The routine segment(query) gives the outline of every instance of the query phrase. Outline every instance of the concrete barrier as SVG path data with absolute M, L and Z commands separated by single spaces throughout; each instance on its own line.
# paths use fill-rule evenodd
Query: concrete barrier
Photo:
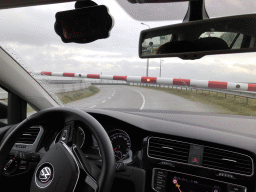
M 47 91 L 54 93 L 58 93 L 67 92 L 76 91 L 88 88 L 91 84 L 90 82 L 76 83 L 72 84 L 68 84 L 67 85 L 65 81 L 64 83 L 66 84 L 61 84 L 60 83 L 59 81 L 58 84 L 45 84 L 45 87 Z M 7 99 L 8 97 L 8 92 L 0 88 L 0 100 Z
M 68 84 L 49 84 L 45 85 L 48 87 L 46 88 L 49 92 L 50 91 L 54 93 L 57 93 L 68 92 L 80 90 L 88 88 L 91 84 L 92 83 L 87 82 L 86 83 L 82 83 Z

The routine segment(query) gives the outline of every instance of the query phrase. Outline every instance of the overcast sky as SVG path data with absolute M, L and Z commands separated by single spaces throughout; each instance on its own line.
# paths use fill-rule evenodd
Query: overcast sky
M 144 5 L 135 5 L 133 17 L 130 16 L 131 12 L 131 5 L 124 0 L 119 0 L 119 4 L 113 0 L 94 0 L 99 4 L 104 4 L 109 7 L 110 14 L 115 18 L 115 25 L 112 30 L 109 38 L 103 40 L 99 40 L 89 44 L 64 44 L 54 30 L 55 13 L 61 11 L 74 9 L 74 3 L 70 3 L 24 8 L 4 10 L 0 10 L 0 22 L 1 26 L 0 35 L 0 45 L 9 51 L 29 71 L 73 72 L 81 73 L 114 75 L 145 76 L 146 72 L 146 59 L 140 59 L 138 56 L 138 46 L 140 31 L 148 28 L 140 22 L 144 22 L 152 28 L 181 22 L 186 12 L 187 3 L 177 4 L 167 4 L 147 5 L 147 10 Z M 248 53 L 246 54 L 235 54 L 211 56 L 206 56 L 198 60 L 190 61 L 182 60 L 178 58 L 164 58 L 164 62 L 162 65 L 162 77 L 208 80 L 214 80 L 236 82 L 256 82 L 256 53 Z M 210 16 L 217 17 L 224 15 L 233 14 L 234 10 L 240 14 L 246 14 L 249 8 L 250 13 L 256 10 L 256 1 L 222 0 L 222 7 L 216 7 L 221 0 L 207 0 L 206 5 Z M 150 59 L 149 76 L 159 76 L 159 63 L 160 59 Z M 118 4 L 126 5 L 127 13 Z M 149 14 L 151 17 L 142 18 Z M 160 19 L 164 21 L 154 21 Z M 144 19 L 142 21 L 135 19 Z M 245 10 L 245 5 L 248 6 Z

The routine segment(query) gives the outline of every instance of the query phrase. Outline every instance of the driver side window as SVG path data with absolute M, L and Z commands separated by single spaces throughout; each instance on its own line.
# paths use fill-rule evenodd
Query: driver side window
M 10 93 L 6 90 L 0 87 L 0 128 L 6 126 L 10 124 L 14 124 L 19 122 L 37 112 L 36 110 L 24 101 L 14 94 L 11 94 L 16 96 L 10 96 Z M 17 102 L 21 102 L 23 104 L 21 105 L 17 104 Z M 18 107 L 16 106 L 21 106 L 23 107 Z M 21 117 L 16 117 L 16 116 L 20 116 Z
M 7 120 L 8 104 L 8 92 L 1 88 L 0 89 L 0 127 L 6 126 L 8 124 Z

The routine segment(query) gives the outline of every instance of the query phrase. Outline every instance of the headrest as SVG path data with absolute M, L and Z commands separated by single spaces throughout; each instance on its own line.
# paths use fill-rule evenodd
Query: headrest
M 201 38 L 194 41 L 193 42 L 198 48 L 200 51 L 204 51 L 217 50 L 229 49 L 229 46 L 228 45 L 223 39 L 215 37 L 208 37 L 206 38 Z
M 169 42 L 162 45 L 158 48 L 157 53 L 157 54 L 174 53 L 191 52 L 198 51 L 197 47 L 191 42 L 189 41 L 176 41 L 172 42 Z

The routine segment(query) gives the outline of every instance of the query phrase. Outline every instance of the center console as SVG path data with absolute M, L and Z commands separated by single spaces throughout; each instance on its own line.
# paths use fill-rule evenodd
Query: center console
M 155 191 L 160 192 L 245 192 L 247 191 L 246 187 L 238 185 L 236 185 L 225 182 L 214 180 L 207 178 L 192 175 L 163 169 L 155 168 L 154 170 L 153 168 L 152 181 L 152 187 Z

